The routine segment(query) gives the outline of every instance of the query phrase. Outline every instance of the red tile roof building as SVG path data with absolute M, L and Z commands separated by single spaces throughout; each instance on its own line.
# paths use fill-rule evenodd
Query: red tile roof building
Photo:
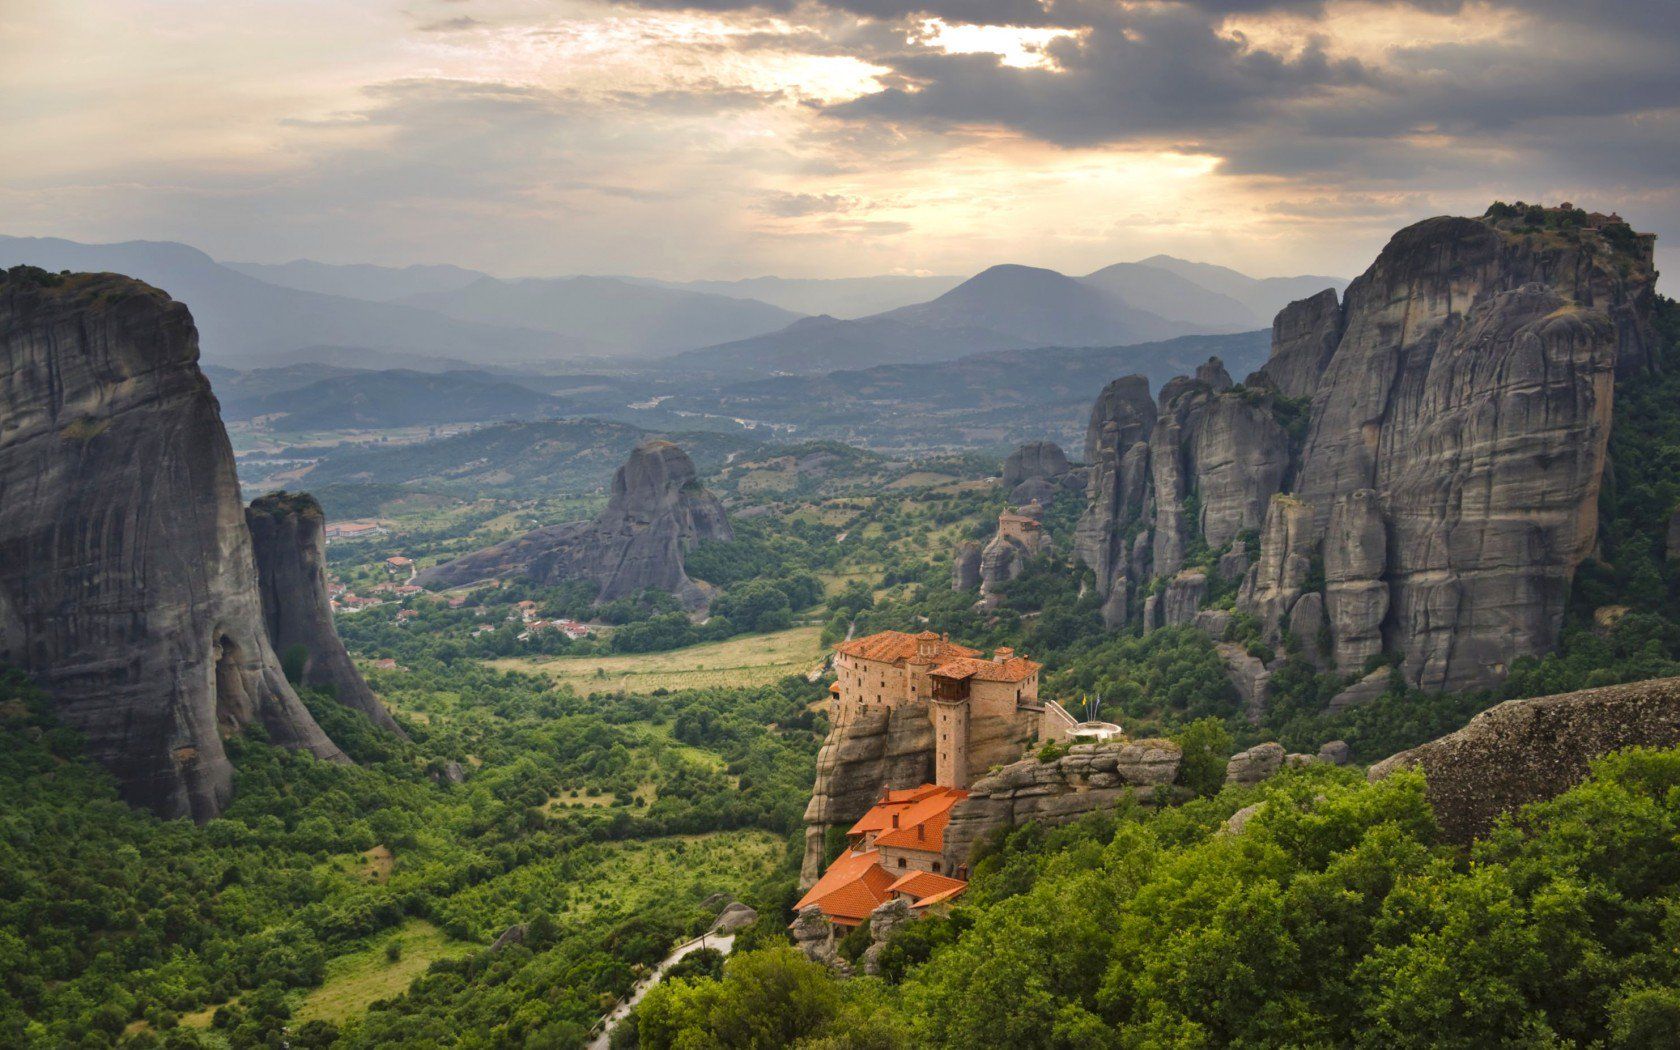
M 904 897 L 915 910 L 950 900 L 967 888 L 963 873 L 944 872 L 944 833 L 952 808 L 969 792 L 930 784 L 911 789 L 887 792 L 849 831 L 850 845 L 795 906 L 798 911 L 815 904 L 836 927 L 857 927 L 877 906 L 895 897 Z

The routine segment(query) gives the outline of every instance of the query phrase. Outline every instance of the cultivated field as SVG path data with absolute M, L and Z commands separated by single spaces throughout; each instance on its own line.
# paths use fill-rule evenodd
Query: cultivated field
M 558 683 L 568 685 L 581 695 L 593 692 L 649 692 L 656 689 L 757 686 L 770 683 L 791 674 L 804 674 L 813 668 L 822 656 L 818 649 L 820 627 L 799 627 L 764 635 L 743 635 L 723 641 L 658 653 L 540 659 L 510 658 L 488 661 L 495 668 L 545 676 Z

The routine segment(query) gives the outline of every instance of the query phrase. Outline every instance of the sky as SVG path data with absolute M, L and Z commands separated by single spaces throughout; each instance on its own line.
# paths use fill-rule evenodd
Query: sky
M 1433 214 L 1479 213 L 1496 197 L 1614 210 L 1659 238 L 1658 267 L 1680 268 L 1680 3 L 1675 0 L 802 0 L 400 0 L 0 0 L 0 234 L 185 241 L 227 260 L 461 264 L 503 274 L 626 273 L 673 279 L 974 272 L 996 262 L 1028 263 L 1078 273 L 1160 252 L 1228 265 L 1255 274 L 1358 274 L 1399 226 Z

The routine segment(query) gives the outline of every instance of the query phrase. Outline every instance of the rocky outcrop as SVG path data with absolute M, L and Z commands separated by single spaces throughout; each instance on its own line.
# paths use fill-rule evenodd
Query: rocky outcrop
M 810 905 L 798 912 L 788 933 L 794 944 L 807 958 L 829 967 L 842 976 L 849 976 L 852 972 L 851 965 L 838 955 L 834 926 L 817 905 Z
M 271 742 L 333 760 L 344 759 L 288 686 L 265 630 L 255 564 L 229 443 L 208 383 L 198 366 L 197 334 L 187 308 L 141 282 L 108 274 L 56 276 L 21 266 L 0 278 L 0 660 L 27 671 L 51 697 L 57 718 L 84 734 L 88 754 L 112 771 L 125 798 L 165 816 L 206 820 L 218 814 L 233 794 L 233 773 L 222 740 L 260 722 Z
M 1260 553 L 1239 590 L 1237 608 L 1255 615 L 1267 629 L 1269 642 L 1277 642 L 1284 619 L 1304 592 L 1312 576 L 1317 547 L 1312 525 L 1312 510 L 1295 497 L 1285 494 L 1272 497 L 1261 534 Z
M 733 534 L 721 503 L 699 484 L 693 464 L 685 452 L 669 441 L 651 440 L 636 448 L 615 474 L 608 506 L 592 520 L 549 526 L 424 571 L 415 580 L 422 586 L 446 588 L 503 576 L 523 576 L 547 585 L 580 578 L 597 582 L 599 602 L 634 596 L 647 589 L 673 594 L 688 608 L 700 608 L 708 602 L 708 591 L 687 576 L 682 558 L 700 541 L 732 541 Z
M 1037 441 L 1022 445 L 1008 456 L 1004 465 L 1001 482 L 1012 503 L 1020 505 L 1036 502 L 1048 506 L 1059 497 L 1084 490 L 1087 478 L 1086 472 L 1072 467 L 1060 446 L 1051 441 Z
M 990 605 L 1001 600 L 1004 586 L 1022 574 L 1030 559 L 1041 553 L 1048 543 L 1039 521 L 1043 508 L 1035 503 L 1015 512 L 1000 515 L 998 531 L 982 550 L 979 569 L 979 586 L 982 600 Z
M 1459 731 L 1377 763 L 1367 774 L 1373 782 L 1404 768 L 1421 767 L 1427 782 L 1427 794 L 1438 822 L 1448 838 L 1462 843 L 1485 833 L 1499 815 L 1564 792 L 1587 777 L 1590 761 L 1618 749 L 1637 746 L 1666 747 L 1680 746 L 1680 679 L 1671 678 L 1533 699 L 1508 701 L 1480 714 Z
M 1300 656 L 1319 670 L 1324 670 L 1332 657 L 1324 644 L 1327 627 L 1323 594 L 1312 592 L 1301 595 L 1293 604 L 1287 617 L 1287 632 L 1294 640 Z
M 1262 660 L 1250 654 L 1243 645 L 1222 642 L 1216 645 L 1216 651 L 1224 664 L 1228 678 L 1241 699 L 1245 716 L 1250 723 L 1258 724 L 1263 716 L 1269 696 L 1271 673 Z
M 972 783 L 969 796 L 954 807 L 944 833 L 946 870 L 956 870 L 968 864 L 975 844 L 997 829 L 1017 826 L 1032 821 L 1057 825 L 1117 805 L 1122 798 L 1133 797 L 1146 803 L 1155 800 L 1157 790 L 1172 788 L 1183 756 L 1178 745 L 1165 739 L 1073 745 L 1066 754 L 1047 762 L 1032 757 L 1003 767 Z
M 1161 613 L 1163 627 L 1181 626 L 1193 623 L 1207 594 L 1208 587 L 1206 574 L 1187 569 L 1173 578 L 1162 593 Z
M 980 585 L 982 556 L 982 547 L 977 541 L 970 540 L 961 542 L 954 555 L 953 562 L 952 589 L 957 591 L 974 590 Z
M 735 933 L 752 925 L 758 921 L 758 912 L 749 905 L 736 901 L 724 907 L 711 927 L 710 932 L 721 934 Z
M 864 951 L 859 960 L 862 971 L 867 975 L 876 976 L 880 973 L 879 957 L 892 937 L 915 918 L 906 899 L 902 897 L 894 897 L 877 906 L 871 913 L 868 920 L 871 943 Z
M 1594 547 L 1615 380 L 1652 367 L 1653 242 L 1612 217 L 1558 209 L 1494 209 L 1481 219 L 1434 218 L 1400 231 L 1339 302 L 1332 290 L 1288 306 L 1275 321 L 1272 359 L 1239 388 L 1215 361 L 1164 385 L 1146 441 L 1137 437 L 1149 415 L 1137 383 L 1105 391 L 1095 407 L 1086 442 L 1093 469 L 1076 548 L 1104 599 L 1123 577 L 1132 603 L 1189 566 L 1223 583 L 1242 573 L 1236 610 L 1257 617 L 1271 646 L 1293 632 L 1322 669 L 1354 674 L 1383 652 L 1399 654 L 1406 683 L 1435 692 L 1487 687 L 1501 680 L 1513 658 L 1546 652 L 1555 644 L 1574 571 Z M 1133 610 L 1104 605 L 1111 626 L 1137 622 Z M 1176 618 L 1164 595 L 1143 627 Z M 1329 640 L 1327 649 L 1300 635 L 1307 629 Z M 1251 554 L 1244 534 L 1258 530 L 1260 547 Z
M 844 725 L 831 730 L 817 756 L 815 781 L 805 815 L 806 845 L 801 876 L 802 886 L 813 884 L 821 873 L 824 834 L 830 826 L 850 827 L 874 804 L 883 790 L 907 788 L 933 782 L 935 753 L 932 724 L 927 701 L 905 703 L 888 709 L 865 709 Z
M 1342 333 L 1342 311 L 1334 289 L 1326 289 L 1317 295 L 1289 304 L 1274 319 L 1271 355 L 1261 371 L 1283 396 L 1294 399 L 1310 398 L 1315 392 L 1325 369 L 1336 349 Z
M 270 644 L 287 672 L 299 682 L 328 692 L 340 703 L 357 710 L 383 729 L 405 736 L 381 702 L 372 693 L 345 650 L 333 623 L 326 573 L 325 516 L 317 500 L 308 494 L 278 492 L 254 500 L 245 510 L 246 521 L 251 534 L 264 619 Z
M 1362 668 L 1370 657 L 1380 655 L 1383 649 L 1383 626 L 1390 606 L 1389 584 L 1383 579 L 1387 568 L 1387 533 L 1376 492 L 1363 488 L 1338 501 L 1331 509 L 1324 544 L 1325 587 L 1322 600 L 1331 635 L 1334 667 L 1346 671 Z M 1316 595 L 1303 596 L 1303 602 Z
M 1216 357 L 1199 368 L 1195 379 L 1177 378 L 1163 388 L 1157 422 L 1150 441 L 1154 505 L 1154 573 L 1159 576 L 1178 570 L 1190 540 L 1197 535 L 1215 550 L 1233 543 L 1241 532 L 1261 527 L 1270 498 L 1280 490 L 1289 467 L 1289 437 L 1274 417 L 1269 394 L 1234 391 L 1222 364 Z M 1193 497 L 1199 512 L 1192 521 L 1187 516 L 1187 502 Z
M 1114 581 L 1125 574 L 1133 553 L 1125 527 L 1142 513 L 1149 469 L 1148 437 L 1156 425 L 1156 408 L 1144 376 L 1132 375 L 1112 381 L 1100 394 L 1092 410 L 1086 436 L 1085 457 L 1089 465 L 1086 492 L 1088 505 L 1075 530 L 1074 550 L 1080 561 L 1095 572 L 1099 594 L 1107 598 Z
M 1432 691 L 1485 687 L 1502 678 L 1512 658 L 1546 651 L 1555 644 L 1572 575 L 1596 540 L 1596 505 L 1609 430 L 1614 379 L 1622 354 L 1643 360 L 1648 334 L 1649 260 L 1621 249 L 1596 233 L 1529 235 L 1488 220 L 1441 218 L 1402 230 L 1344 296 L 1342 331 L 1317 388 L 1294 496 L 1310 509 L 1326 572 L 1326 612 L 1336 643 L 1336 666 L 1345 673 L 1384 649 L 1401 653 L 1407 682 Z M 1270 625 L 1283 610 L 1251 609 Z
M 1231 785 L 1252 786 L 1276 774 L 1285 765 L 1286 753 L 1282 745 L 1275 742 L 1266 742 L 1233 755 L 1228 761 L 1226 773 L 1226 783 Z
M 1388 667 L 1379 667 L 1363 676 L 1334 695 L 1328 705 L 1328 710 L 1333 713 L 1364 704 L 1388 692 L 1393 684 L 1393 669 Z

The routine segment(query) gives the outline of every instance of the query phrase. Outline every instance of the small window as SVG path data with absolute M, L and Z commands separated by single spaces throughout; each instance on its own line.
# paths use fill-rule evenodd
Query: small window
M 940 873 L 941 869 L 941 862 L 936 860 L 937 861 L 932 862 L 932 873 Z
M 906 866 L 906 862 L 905 858 L 900 857 L 897 861 L 897 865 L 899 868 L 903 868 Z

